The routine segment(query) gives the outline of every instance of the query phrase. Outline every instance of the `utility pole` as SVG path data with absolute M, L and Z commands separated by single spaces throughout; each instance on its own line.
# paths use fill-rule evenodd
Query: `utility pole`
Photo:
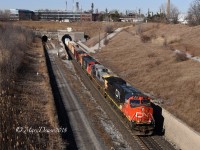
M 167 0 L 167 19 L 171 18 L 170 17 L 170 0 Z
M 92 3 L 91 6 L 91 13 L 95 12 L 94 11 L 94 3 Z
M 75 9 L 74 0 L 73 1 L 73 21 L 75 21 Z
M 99 29 L 99 43 L 98 50 L 100 50 L 100 26 Z

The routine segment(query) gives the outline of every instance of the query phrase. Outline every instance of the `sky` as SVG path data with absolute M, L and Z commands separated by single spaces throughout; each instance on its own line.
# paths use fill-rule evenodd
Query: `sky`
M 157 12 L 158 12 L 160 7 L 162 4 L 166 4 L 167 0 L 5 0 L 0 0 L 0 9 L 26 9 L 30 10 L 47 9 L 57 9 L 66 10 L 72 10 L 73 8 L 73 1 L 75 2 L 79 2 L 79 7 L 83 9 L 83 10 L 87 10 L 91 9 L 91 4 L 94 3 L 94 10 L 98 8 L 99 11 L 105 11 L 106 7 L 109 10 L 107 11 L 111 10 L 116 9 L 122 12 L 124 12 L 127 10 L 137 10 L 141 9 L 141 12 L 145 14 L 148 10 L 149 7 L 150 11 Z M 177 7 L 182 13 L 187 13 L 188 9 L 190 5 L 194 0 L 171 0 L 171 3 Z M 66 3 L 67 1 L 67 5 L 66 7 Z

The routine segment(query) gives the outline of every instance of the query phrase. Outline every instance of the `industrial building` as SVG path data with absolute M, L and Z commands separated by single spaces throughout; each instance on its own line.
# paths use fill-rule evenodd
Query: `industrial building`
M 19 20 L 19 14 L 18 10 L 14 9 L 10 9 L 9 11 L 10 13 L 10 20 Z
M 67 1 L 66 3 L 66 10 L 50 10 L 46 9 L 44 10 L 39 10 L 34 12 L 38 19 L 38 20 L 55 21 L 62 21 L 66 22 L 77 21 L 92 21 L 92 13 L 90 12 L 86 12 L 84 11 L 83 13 L 82 9 L 79 8 L 79 2 L 76 2 L 76 8 L 74 2 L 73 4 L 73 8 L 70 12 L 70 10 L 67 10 Z
M 7 10 L 1 11 L 0 20 L 4 21 L 5 20 L 17 21 L 18 20 L 36 20 L 37 17 L 36 17 L 34 12 L 29 10 L 21 9 L 11 9 Z
M 39 10 L 33 11 L 21 9 L 12 9 L 8 10 L 0 11 L 0 20 L 36 20 L 55 21 L 62 21 L 66 22 L 77 21 L 92 21 L 93 17 L 92 16 L 92 12 L 81 11 L 83 10 L 79 8 L 79 2 L 76 2 L 76 7 L 74 2 L 73 4 L 73 8 L 70 12 L 70 10 L 67 10 L 67 1 L 66 3 L 66 10 L 48 10 L 50 9 Z
M 54 21 L 92 21 L 92 14 L 87 12 L 75 11 L 56 10 L 39 10 L 34 12 L 36 16 L 37 16 L 39 20 Z
M 15 21 L 20 20 L 36 20 L 53 21 L 62 21 L 66 22 L 79 21 L 92 21 L 92 13 L 88 12 L 74 11 L 56 10 L 41 10 L 33 11 L 21 9 L 9 9 L 11 10 L 7 10 L 1 11 L 0 20 L 11 20 Z

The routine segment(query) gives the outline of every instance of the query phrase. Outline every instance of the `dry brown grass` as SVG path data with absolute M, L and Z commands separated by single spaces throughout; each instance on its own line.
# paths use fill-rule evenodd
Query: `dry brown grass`
M 123 23 L 119 22 L 115 23 L 111 22 L 81 22 L 63 23 L 57 22 L 39 21 L 18 21 L 20 22 L 15 22 L 15 24 L 24 26 L 28 27 L 32 29 L 43 29 L 52 31 L 56 31 L 58 29 L 67 29 L 68 27 L 72 27 L 73 31 L 82 31 L 86 33 L 84 34 L 91 36 L 89 37 L 93 37 L 99 34 L 99 32 L 100 30 L 100 33 L 104 33 L 105 29 L 105 27 L 110 26 L 112 26 L 114 30 L 115 28 L 126 26 L 131 24 L 129 23 Z
M 183 25 L 149 24 L 143 24 L 140 29 L 143 34 L 151 37 L 151 41 L 147 43 L 141 43 L 140 36 L 136 35 L 136 31 L 137 27 L 133 27 L 125 30 L 109 41 L 108 45 L 102 49 L 100 53 L 96 54 L 96 57 L 108 67 L 138 88 L 146 92 L 152 93 L 159 98 L 165 99 L 163 106 L 171 112 L 186 122 L 198 131 L 200 131 L 200 123 L 199 119 L 200 111 L 200 104 L 199 100 L 200 94 L 199 90 L 200 86 L 200 75 L 199 63 L 191 61 L 191 60 L 179 62 L 176 61 L 176 57 L 172 50 L 177 49 L 192 53 L 197 56 L 200 56 L 200 48 L 199 44 L 200 30 L 200 26 L 190 27 Z M 90 22 L 78 23 L 66 23 L 44 22 L 18 22 L 17 24 L 25 25 L 34 28 L 39 28 L 52 30 L 61 29 L 65 29 L 68 27 L 74 27 L 74 30 L 79 31 L 83 31 L 91 37 L 95 37 L 98 42 L 98 29 L 104 35 L 103 26 L 107 25 L 107 23 Z M 118 24 L 116 27 L 123 26 L 128 24 Z M 96 41 L 92 38 L 87 42 L 96 43 L 91 41 Z
M 97 35 L 93 37 L 86 42 L 85 43 L 88 47 L 92 47 L 93 46 L 97 43 L 99 42 L 99 40 L 103 39 L 105 37 L 105 33 L 100 33 L 100 35 Z
M 73 31 L 81 31 L 85 32 L 85 35 L 87 35 L 91 38 L 85 43 L 88 47 L 94 46 L 99 40 L 99 32 L 100 34 L 100 39 L 103 39 L 105 34 L 105 30 L 108 26 L 113 28 L 114 30 L 120 27 L 131 25 L 130 23 L 116 22 L 81 22 L 63 23 L 56 22 L 38 21 L 18 21 L 20 22 L 15 22 L 15 24 L 24 26 L 28 27 L 32 29 L 42 29 L 50 31 L 55 31 L 58 29 L 67 29 L 67 27 L 72 27 Z
M 179 36 L 168 36 L 166 39 L 166 41 L 167 45 L 175 43 L 179 43 L 181 41 L 181 37 Z
M 152 38 L 152 43 L 155 44 L 157 44 L 159 46 L 164 46 L 168 43 L 166 43 L 166 39 L 163 37 L 158 37 L 153 39 Z
M 30 42 L 28 47 L 20 47 L 24 49 L 20 49 L 16 43 L 15 48 L 10 50 L 16 50 L 16 52 L 23 50 L 24 54 L 18 67 L 12 82 L 9 84 L 9 88 L 5 93 L 1 91 L 0 102 L 0 114 L 1 118 L 0 125 L 0 145 L 1 149 L 61 149 L 62 141 L 59 133 L 50 133 L 45 132 L 33 133 L 27 132 L 25 133 L 21 132 L 17 132 L 16 129 L 18 127 L 37 129 L 40 127 L 45 127 L 48 129 L 55 129 L 58 125 L 55 115 L 55 110 L 53 102 L 52 92 L 50 86 L 49 81 L 42 44 L 40 39 L 34 39 L 32 45 Z M 8 59 L 7 62 L 14 60 L 12 59 Z M 0 69 L 2 70 L 2 65 L 0 65 Z M 11 66 L 7 65 L 7 67 L 13 67 Z M 16 37 L 15 40 L 19 40 Z M 7 41 L 8 45 L 10 41 Z M 18 56 L 17 59 L 21 59 Z M 39 73 L 37 76 L 37 71 Z M 11 54 L 7 54 L 8 56 Z M 0 54 L 0 58 L 2 57 Z
M 169 42 L 167 47 L 162 44 L 158 44 L 153 42 L 142 43 L 139 36 L 129 33 L 134 32 L 135 28 L 130 28 L 128 32 L 124 31 L 112 39 L 106 47 L 102 49 L 99 53 L 94 56 L 101 62 L 118 74 L 133 85 L 138 88 L 146 92 L 153 94 L 158 98 L 162 98 L 164 102 L 163 105 L 166 109 L 186 122 L 192 127 L 199 131 L 200 131 L 200 123 L 199 119 L 200 111 L 200 100 L 199 102 L 200 92 L 199 90 L 200 86 L 200 70 L 199 68 L 200 64 L 191 60 L 178 62 L 176 60 L 176 56 L 173 51 L 170 50 L 185 44 L 187 44 L 187 50 L 191 49 L 190 45 L 195 45 L 196 49 L 196 54 L 200 54 L 200 48 L 199 43 L 197 39 L 195 39 L 200 32 L 200 27 L 193 28 L 181 25 L 168 25 L 160 24 L 158 29 L 151 28 L 142 33 L 147 35 L 152 33 L 151 29 L 153 30 L 156 37 L 163 37 L 168 38 L 172 36 L 177 37 L 181 37 L 181 40 L 176 40 L 176 38 L 172 40 L 174 42 Z M 190 33 L 195 30 L 197 34 Z

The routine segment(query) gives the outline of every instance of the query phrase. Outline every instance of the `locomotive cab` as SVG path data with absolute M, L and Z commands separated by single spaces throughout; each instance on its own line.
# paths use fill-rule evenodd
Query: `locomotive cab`
M 145 135 L 152 134 L 154 127 L 155 121 L 154 123 L 153 112 L 153 108 L 151 107 L 151 103 L 149 98 L 148 97 L 140 96 L 133 96 L 128 99 L 126 99 L 124 104 L 122 106 L 121 104 L 121 109 L 124 114 L 130 122 L 131 127 L 135 130 L 147 134 Z

